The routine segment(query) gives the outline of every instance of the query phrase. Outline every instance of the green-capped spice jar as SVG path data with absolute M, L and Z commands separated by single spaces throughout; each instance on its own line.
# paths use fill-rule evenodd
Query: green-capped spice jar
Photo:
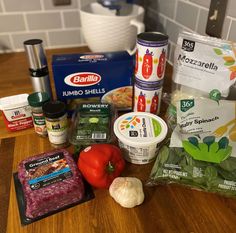
M 43 111 L 46 118 L 46 124 L 49 140 L 52 146 L 58 148 L 60 148 L 68 146 L 68 139 L 67 135 L 68 131 L 68 123 L 67 119 L 66 106 L 64 102 L 58 101 L 52 101 L 45 103 L 43 106 Z
M 28 102 L 31 108 L 33 121 L 35 132 L 39 135 L 45 137 L 47 136 L 46 122 L 45 117 L 43 112 L 42 107 L 46 102 L 50 101 L 50 99 L 49 95 L 45 92 L 37 92 L 30 94 L 28 97 Z

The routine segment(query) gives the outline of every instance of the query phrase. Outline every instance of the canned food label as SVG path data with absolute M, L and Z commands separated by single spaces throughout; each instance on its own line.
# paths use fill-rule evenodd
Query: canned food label
M 55 122 L 47 121 L 46 119 L 46 125 L 48 133 L 49 141 L 54 144 L 62 144 L 66 142 L 67 140 L 67 133 L 68 129 L 67 118 L 66 115 L 64 118 L 59 121 L 53 121 Z
M 145 45 L 137 43 L 136 57 L 135 72 L 136 76 L 141 80 L 148 82 L 156 82 L 162 80 L 164 77 L 166 63 L 167 55 L 167 44 L 159 44 L 158 43 L 156 47 L 151 47 L 149 44 Z
M 158 87 L 148 86 L 142 86 L 135 84 L 134 89 L 134 111 L 141 112 L 149 112 L 155 114 L 159 114 L 160 110 L 161 98 L 162 92 L 162 88 Z

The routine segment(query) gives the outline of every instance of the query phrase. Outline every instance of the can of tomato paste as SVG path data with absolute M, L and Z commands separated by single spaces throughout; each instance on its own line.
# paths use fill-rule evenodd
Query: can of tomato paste
M 161 96 L 162 92 L 163 80 L 165 73 L 166 59 L 167 55 L 168 43 L 168 36 L 162 33 L 158 32 L 144 32 L 137 35 L 137 46 L 135 60 L 135 69 L 134 92 L 134 98 L 133 111 L 146 112 L 150 112 L 155 114 L 159 114 L 160 110 Z

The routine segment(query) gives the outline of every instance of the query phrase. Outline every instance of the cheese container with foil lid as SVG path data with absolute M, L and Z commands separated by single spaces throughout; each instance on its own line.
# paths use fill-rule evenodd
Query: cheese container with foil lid
M 158 144 L 164 140 L 167 134 L 168 129 L 166 124 L 164 120 L 157 116 L 151 113 L 141 112 L 130 112 L 132 113 L 127 113 L 121 116 L 115 121 L 114 126 L 114 133 L 118 139 L 119 145 L 123 152 L 124 158 L 129 162 L 136 164 L 144 164 L 148 163 L 152 161 L 156 158 L 156 153 L 158 148 Z
M 28 94 L 18 94 L 20 95 L 9 96 L 1 98 L 0 99 L 0 110 L 1 110 L 3 114 L 3 118 L 6 126 L 9 131 L 15 131 L 22 130 L 28 128 L 33 127 L 33 122 L 31 113 L 31 109 L 28 103 Z

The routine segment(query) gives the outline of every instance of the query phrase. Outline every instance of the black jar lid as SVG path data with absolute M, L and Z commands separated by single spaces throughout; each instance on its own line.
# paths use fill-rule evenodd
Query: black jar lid
M 42 106 L 45 117 L 52 118 L 58 118 L 64 115 L 66 111 L 66 106 L 64 102 L 60 101 L 49 101 L 51 102 L 47 102 Z
M 140 40 L 146 42 L 158 42 L 167 41 L 168 39 L 168 35 L 164 34 L 160 32 L 143 32 L 137 35 L 138 40 Z
M 49 101 L 50 101 L 50 97 L 49 97 L 48 93 L 44 92 L 37 92 L 30 94 L 28 97 L 28 101 L 30 106 L 35 107 L 39 107 L 43 106 L 43 104 Z

